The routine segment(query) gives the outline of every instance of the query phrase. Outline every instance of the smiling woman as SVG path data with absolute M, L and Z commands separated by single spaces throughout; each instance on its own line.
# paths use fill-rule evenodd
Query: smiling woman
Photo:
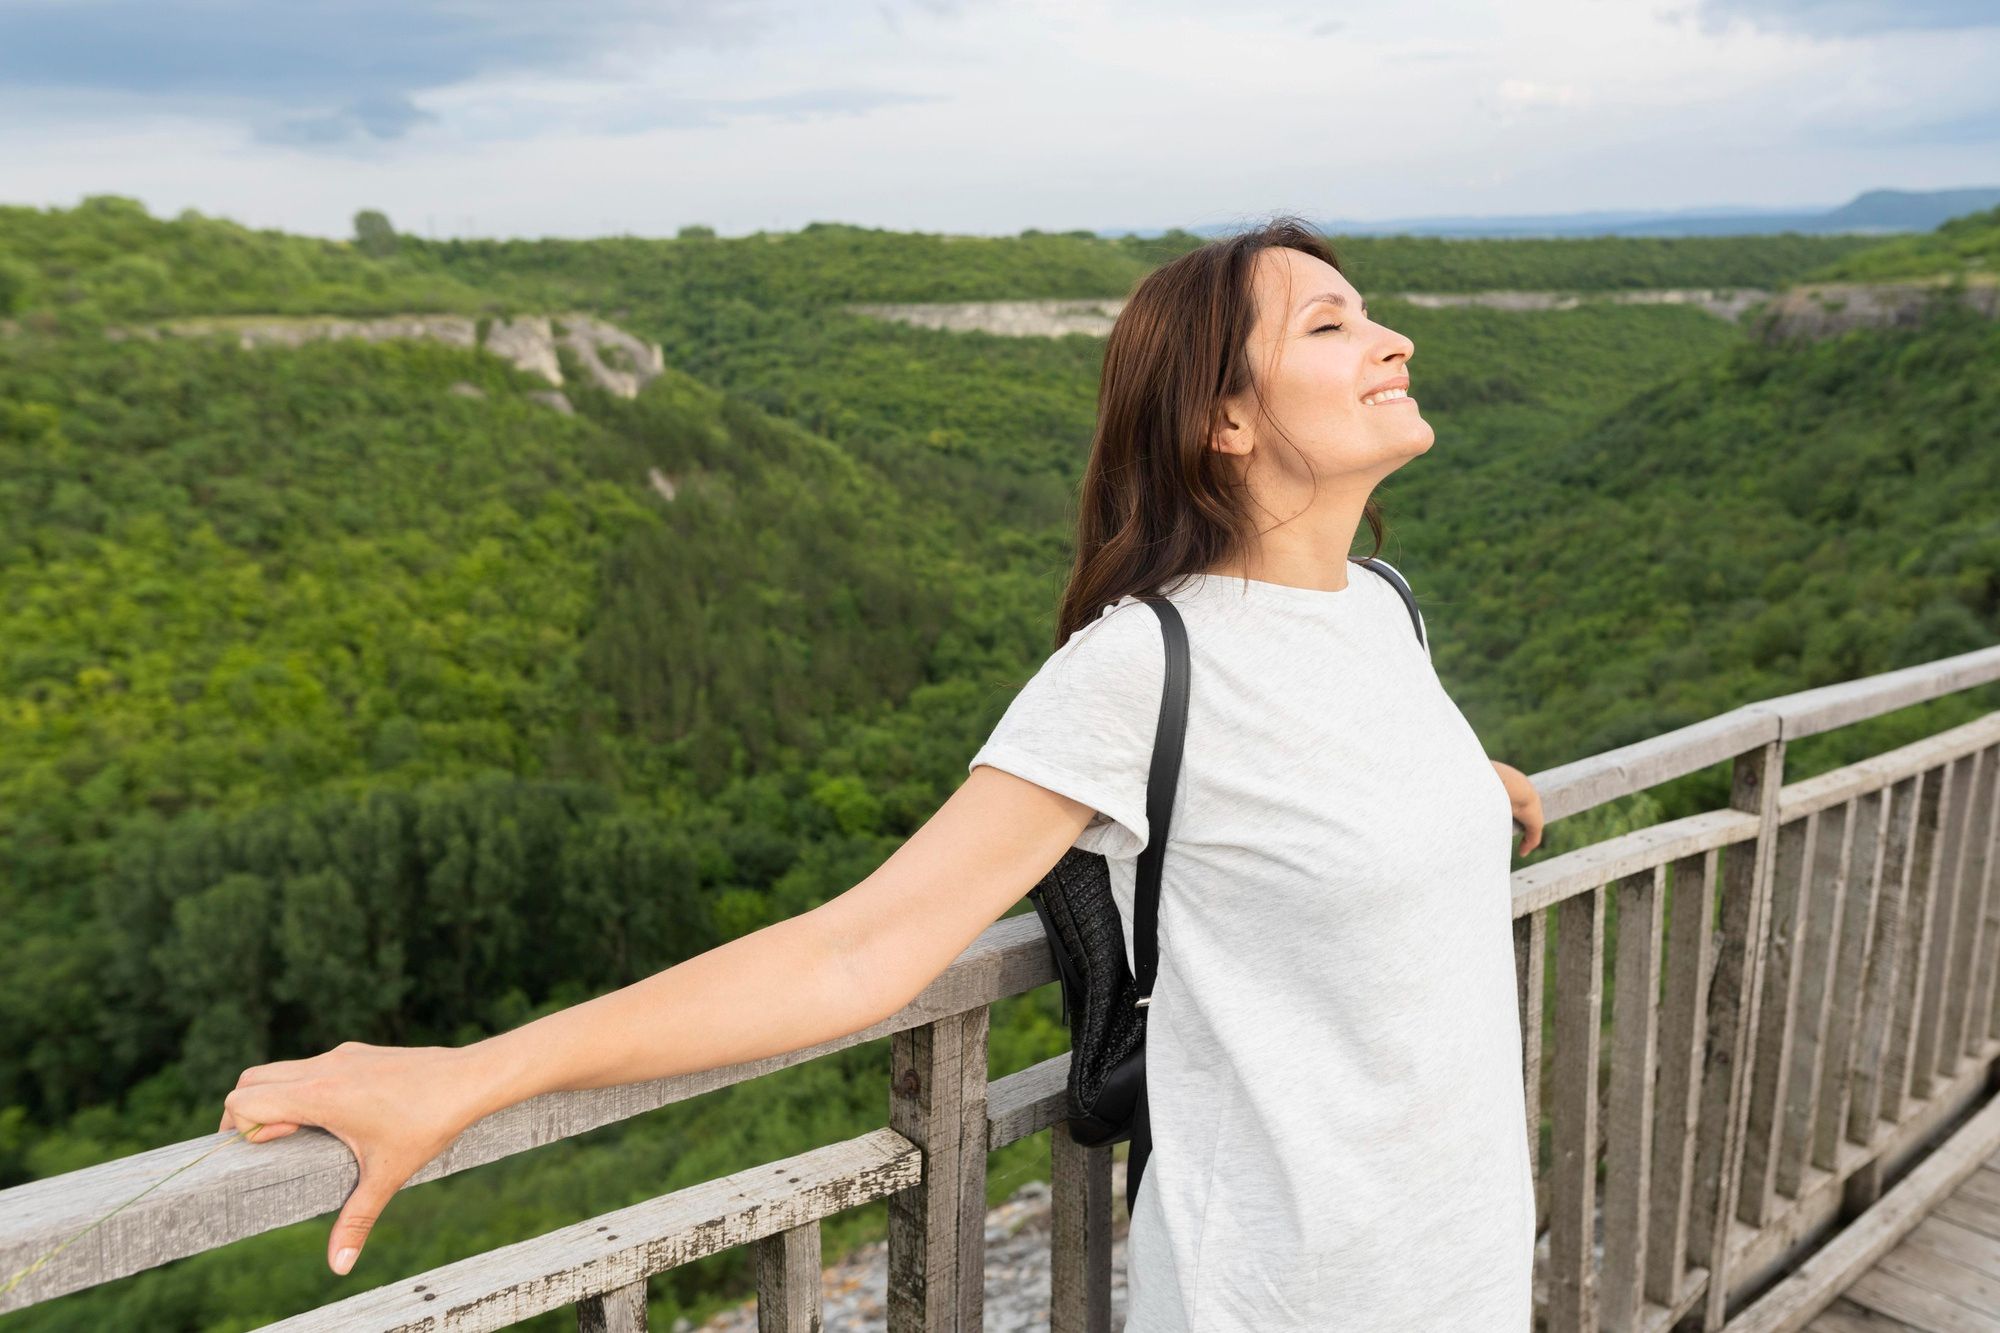
M 1133 1333 L 1529 1328 L 1535 1221 L 1515 994 L 1508 851 L 1514 820 L 1539 837 L 1539 801 L 1516 769 L 1493 763 L 1432 669 L 1420 614 L 1414 627 L 1385 561 L 1347 554 L 1363 517 L 1382 538 L 1372 488 L 1435 439 L 1409 390 L 1412 341 L 1373 320 L 1327 245 L 1300 223 L 1286 219 L 1173 260 L 1139 285 L 1107 342 L 1098 428 L 1081 498 L 1082 528 L 1055 652 L 1017 696 L 969 768 L 997 768 L 1071 800 L 1091 817 L 1073 845 L 1103 855 L 1134 975 L 1137 859 L 1152 841 L 1147 797 L 1166 670 L 1159 632 L 1141 597 L 1169 600 L 1187 629 L 1190 663 L 1185 751 L 1160 864 L 1157 970 L 1144 1037 L 1149 1150 L 1132 1207 L 1128 1262 Z

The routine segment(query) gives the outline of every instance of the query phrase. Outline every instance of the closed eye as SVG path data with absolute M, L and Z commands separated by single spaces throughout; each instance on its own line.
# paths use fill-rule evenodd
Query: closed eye
M 1344 326 L 1340 324 L 1327 324 L 1313 330 L 1314 334 L 1328 329 L 1339 330 Z

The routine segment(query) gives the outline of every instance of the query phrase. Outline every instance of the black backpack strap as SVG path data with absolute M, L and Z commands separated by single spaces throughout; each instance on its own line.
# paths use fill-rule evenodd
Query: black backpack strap
M 1412 591 L 1406 579 L 1386 561 L 1376 557 L 1368 557 L 1355 561 L 1374 570 L 1390 581 L 1402 598 L 1413 623 L 1418 640 L 1428 654 L 1427 639 L 1421 616 Z
M 1141 1007 L 1149 1003 L 1157 972 L 1157 924 L 1161 868 L 1167 844 L 1185 738 L 1190 672 L 1188 644 L 1184 623 L 1177 608 L 1164 597 L 1143 597 L 1159 617 L 1166 650 L 1166 670 L 1147 787 L 1148 841 L 1137 860 L 1134 926 L 1135 978 Z
M 1143 597 L 1160 619 L 1166 652 L 1166 670 L 1147 789 L 1148 842 L 1138 858 L 1134 916 L 1134 944 L 1139 1007 L 1149 1005 L 1157 973 L 1157 929 L 1161 871 L 1184 748 L 1190 675 L 1189 652 L 1185 627 L 1177 608 L 1164 597 Z M 1128 1218 L 1132 1212 L 1151 1148 L 1148 1079 L 1141 1077 L 1131 1121 L 1125 1196 Z

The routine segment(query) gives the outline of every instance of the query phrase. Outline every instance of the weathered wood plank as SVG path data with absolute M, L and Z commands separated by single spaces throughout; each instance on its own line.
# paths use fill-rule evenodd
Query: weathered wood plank
M 1777 738 L 1780 721 L 1757 705 L 1750 705 L 1656 736 L 1536 773 L 1532 779 L 1542 798 L 1545 818 L 1551 822 L 1716 764 Z
M 2000 1241 L 2000 1209 L 1968 1198 L 1951 1197 L 1941 1201 L 1934 1208 L 1933 1215 L 1950 1221 L 1968 1230 L 1976 1232 L 1996 1241 Z
M 1976 834 L 1966 849 L 1966 924 L 1972 933 L 1972 964 L 1966 980 L 1966 1011 L 1958 1039 L 1958 1050 L 1969 1058 L 1992 1036 L 1992 986 L 1994 982 L 1994 963 L 2000 963 L 2000 925 L 1994 917 L 1994 860 L 2000 849 L 2000 747 L 1986 751 L 1986 783 L 1974 816 Z
M 1722 901 L 1719 911 L 1722 938 L 1709 994 L 1708 1048 L 1705 1054 L 1701 1123 L 1698 1127 L 1695 1202 L 1690 1219 L 1689 1253 L 1710 1272 L 1701 1326 L 1712 1330 L 1722 1326 L 1731 1284 L 1729 1242 L 1740 1176 L 1752 1033 L 1756 1028 L 1777 826 L 1776 820 L 1786 744 L 1781 738 L 1735 759 L 1732 772 L 1730 808 L 1756 814 L 1760 830 L 1755 842 L 1734 844 L 1724 851 Z
M 1875 913 L 1880 894 L 1883 841 L 1880 830 L 1886 809 L 1883 791 L 1862 793 L 1853 800 L 1839 886 L 1845 902 L 1832 982 L 1834 1000 L 1829 1017 L 1819 1102 L 1815 1118 L 1812 1163 L 1824 1170 L 1836 1170 L 1853 1088 L 1853 1056 L 1873 938 Z
M 987 1147 L 989 1152 L 1053 1126 L 1066 1133 L 1061 1122 L 1067 1118 L 1067 1085 L 1071 1051 L 1064 1052 L 992 1081 L 987 1088 Z
M 264 1333 L 367 1333 L 372 1330 L 432 1329 L 468 1333 L 505 1328 L 540 1313 L 643 1283 L 651 1275 L 917 1186 L 922 1176 L 920 1149 L 890 1129 L 881 1130 L 693 1186 L 523 1241 L 503 1246 L 269 1325 Z
M 1924 1302 L 1908 1303 L 1894 1284 L 1870 1286 L 1871 1280 L 1883 1276 L 1873 1267 L 2000 1146 L 2000 1100 L 1989 1103 L 1893 1187 L 1878 1202 L 1727 1324 L 1725 1333 L 1789 1333 L 1804 1326 L 1844 1291 L 1857 1302 L 1927 1327 L 1928 1310 Z
M 1543 798 L 1545 815 L 1551 822 L 1629 794 L 1645 790 L 1767 744 L 1779 737 L 1799 738 L 2000 679 L 2000 645 L 1861 679 L 1794 693 L 1751 704 L 1677 730 L 1537 773 L 1533 779 Z M 1980 743 L 1992 743 L 2000 733 L 1989 733 Z M 1907 774 L 1885 775 L 1885 784 Z
M 1956 1193 L 1960 1196 L 1994 1207 L 2000 1207 L 2000 1171 L 1982 1166 L 1968 1176 L 1958 1187 Z
M 1853 1080 L 1846 1137 L 1855 1143 L 1874 1144 L 1884 1123 L 1886 1066 L 1896 1009 L 1897 988 L 1910 954 L 1908 902 L 1913 847 L 1923 775 L 1919 774 L 1898 781 L 1885 796 L 1881 886 L 1853 1062 Z
M 1835 999 L 1832 983 L 1847 896 L 1841 890 L 1842 857 L 1852 806 L 1846 803 L 1806 816 L 1801 874 L 1805 882 L 1806 923 L 1798 951 L 1799 984 L 1796 999 L 1796 1021 L 1773 1189 L 1789 1198 L 1797 1198 L 1806 1167 L 1825 1061 L 1826 1036 Z
M 887 1316 L 889 1333 L 959 1333 L 980 1327 L 983 1319 L 988 1008 L 981 1007 L 896 1035 L 892 1043 L 890 1127 L 923 1149 L 924 1175 L 920 1188 L 892 1196 L 889 1207 Z
M 1551 1134 L 1548 1316 L 1551 1333 L 1590 1333 L 1595 1328 L 1596 1298 L 1595 1212 L 1598 1138 L 1597 1091 L 1602 1000 L 1605 893 L 1602 888 L 1560 902 L 1555 925 L 1557 954 L 1554 1075 L 1551 1096 Z
M 1076 1143 L 1063 1125 L 1052 1129 L 1050 1333 L 1111 1333 L 1112 1304 L 1113 1146 L 1087 1147 Z
M 1645 1308 L 1644 1257 L 1647 1248 L 1660 990 L 1660 955 L 1663 931 L 1665 866 L 1626 877 L 1617 883 L 1617 938 L 1614 964 L 1613 1037 L 1605 1147 L 1604 1253 L 1598 1319 L 1603 1329 L 1638 1332 Z
M 1846 1292 L 1849 1299 L 1894 1317 L 1906 1320 L 1932 1333 L 1993 1333 L 1994 1323 L 1991 1318 L 1952 1299 L 1878 1268 L 1872 1268 L 1861 1276 Z
M 2000 781 L 1996 781 L 1987 815 L 1988 836 L 1981 855 L 1982 946 L 1978 952 L 1980 959 L 1965 1044 L 1968 1054 L 1975 1055 L 2000 1029 L 2000 1021 L 1996 1021 L 1996 1006 L 2000 1003 L 2000 927 Z M 1996 775 L 2000 777 L 2000 763 L 1996 763 Z
M 1516 870 L 1511 878 L 1512 912 L 1515 919 L 1552 906 L 1570 896 L 1596 891 L 1609 882 L 1677 860 L 1733 844 L 1753 840 L 1758 833 L 1754 814 L 1721 809 L 1638 829 Z
M 823 1260 L 820 1224 L 816 1219 L 757 1241 L 757 1309 L 759 1333 L 823 1333 L 822 1288 Z
M 1937 836 L 1943 813 L 1946 775 L 1943 766 L 1920 774 L 1907 896 L 1905 946 L 1901 958 L 1895 1011 L 1890 1031 L 1883 1079 L 1881 1117 L 1891 1121 L 1902 1120 L 1904 1103 L 1912 1097 L 1918 1044 L 1919 1017 L 1925 990 L 1924 979 L 1931 962 L 1932 902 L 1937 866 Z
M 1713 850 L 1673 862 L 1669 884 L 1672 900 L 1662 1023 L 1646 1255 L 1648 1299 L 1664 1306 L 1676 1305 L 1684 1288 L 1695 1151 L 1713 943 L 1718 854 Z
M 1517 1008 L 1521 1024 L 1525 1113 L 1531 1175 L 1536 1182 L 1537 1235 L 1546 1221 L 1546 1181 L 1541 1169 L 1541 1095 L 1543 1058 L 1544 994 L 1546 978 L 1546 911 L 1537 911 L 1513 920 L 1517 982 Z
M 1795 739 L 1844 726 L 1901 708 L 2000 679 L 2000 646 L 1994 646 L 1863 678 L 1805 690 L 1759 702 L 1753 707 L 1782 719 L 1786 739 Z
M 647 1282 L 643 1278 L 623 1287 L 580 1301 L 577 1306 L 578 1333 L 647 1333 Z
M 1847 803 L 1864 792 L 1878 790 L 2000 742 L 2000 709 L 1991 714 L 1815 776 L 1788 784 L 1780 799 L 1780 820 L 1787 821 Z
M 2000 1240 L 1931 1213 L 1904 1237 L 1904 1244 L 1916 1244 L 1995 1278 L 2000 1278 Z
M 1939 1050 L 1950 967 L 1959 847 L 1963 834 L 1973 756 L 1967 755 L 1946 764 L 1941 788 L 1940 823 L 1935 842 L 1931 900 L 1930 955 L 1923 978 L 1924 989 L 1911 1061 L 1910 1095 L 1925 1098 L 1939 1072 Z
M 1984 915 L 1985 848 L 1990 836 L 1996 750 L 1989 748 L 1972 755 L 1965 788 L 1966 806 L 1959 821 L 1961 831 L 1954 859 L 1954 901 L 1951 954 L 1938 1042 L 1938 1074 L 1949 1077 L 1964 1062 L 1969 1008 L 1975 990 L 1974 967 L 1977 960 Z
M 1918 1245 L 1912 1245 L 1907 1239 L 1877 1260 L 1874 1270 L 1895 1275 L 1933 1292 L 1946 1296 L 1989 1317 L 1990 1326 L 2000 1327 L 2000 1282 Z
M 1810 816 L 1778 826 L 1764 976 L 1765 1000 L 1761 1007 L 1753 1058 L 1737 1216 L 1748 1225 L 1763 1227 L 1769 1217 L 1782 1143 L 1784 1107 L 1793 1064 L 1793 1032 L 1800 1010 L 1801 954 L 1806 944 L 1806 911 L 1811 899 L 1807 870 L 1809 840 L 1816 818 Z
M 1921 1329 L 1859 1305 L 1842 1296 L 1806 1326 L 1807 1333 L 1925 1333 Z

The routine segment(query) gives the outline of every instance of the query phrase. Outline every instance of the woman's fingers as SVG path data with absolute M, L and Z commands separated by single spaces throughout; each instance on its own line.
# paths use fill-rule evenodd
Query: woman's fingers
M 237 1088 L 296 1077 L 302 1072 L 301 1067 L 310 1062 L 303 1060 L 285 1060 L 245 1068 L 240 1075 Z
M 463 1079 L 464 1055 L 451 1047 L 383 1047 L 347 1042 L 310 1060 L 281 1062 L 245 1070 L 236 1088 L 225 1096 L 221 1128 L 243 1130 L 247 1141 L 261 1143 L 296 1132 L 303 1124 L 319 1127 L 339 1140 L 354 1155 L 360 1175 L 328 1238 L 327 1262 L 338 1273 L 348 1273 L 390 1198 L 484 1112 L 479 1088 Z
M 334 1272 L 344 1275 L 351 1271 L 372 1229 L 390 1200 L 412 1173 L 406 1170 L 399 1173 L 371 1167 L 363 1160 L 359 1180 L 343 1206 L 328 1238 L 328 1262 Z
M 262 1127 L 246 1136 L 248 1141 L 261 1142 L 293 1132 L 302 1124 L 323 1125 L 323 1121 L 303 1097 L 300 1084 L 262 1084 L 236 1088 L 225 1096 L 224 1128 L 246 1129 L 254 1125 Z

